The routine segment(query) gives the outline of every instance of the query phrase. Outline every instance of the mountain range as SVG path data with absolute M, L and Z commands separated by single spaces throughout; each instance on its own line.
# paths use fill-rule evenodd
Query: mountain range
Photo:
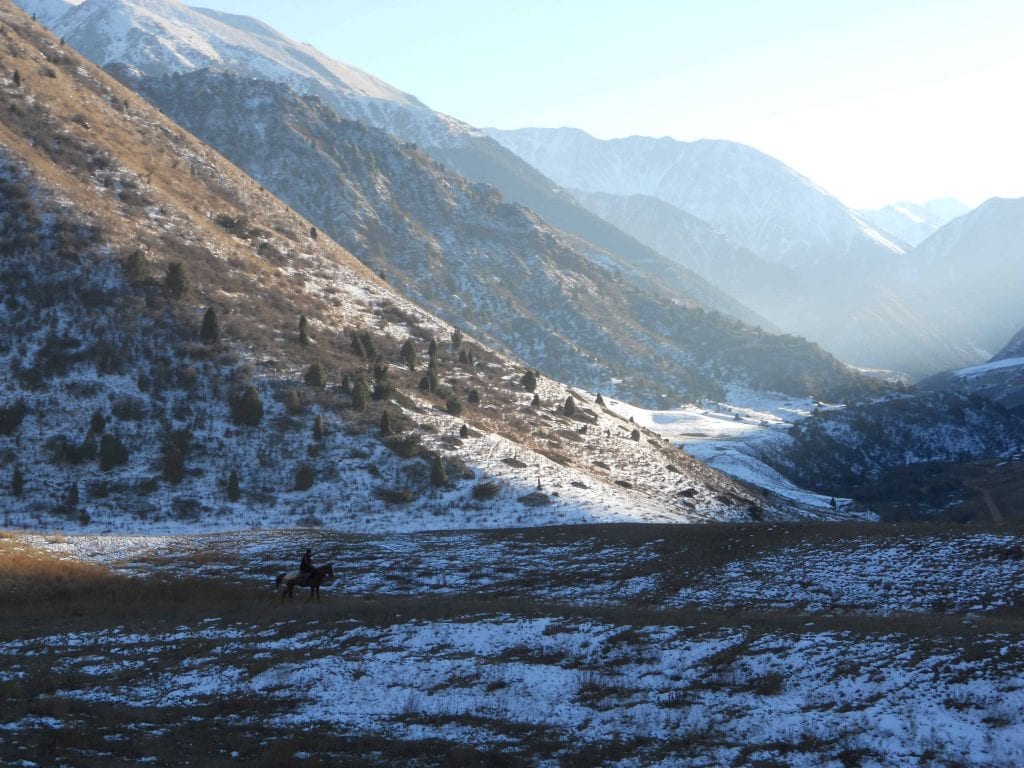
M 935 199 L 922 204 L 906 202 L 891 204 L 878 209 L 862 209 L 857 211 L 859 216 L 879 229 L 892 234 L 912 247 L 917 246 L 937 230 L 952 220 L 969 212 L 970 207 L 952 198 Z

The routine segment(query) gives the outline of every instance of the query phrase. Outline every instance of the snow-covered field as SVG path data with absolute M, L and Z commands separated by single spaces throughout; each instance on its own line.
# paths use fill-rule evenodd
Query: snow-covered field
M 389 536 L 345 535 L 321 531 L 255 531 L 173 537 L 5 535 L 8 546 L 111 565 L 115 573 L 172 578 L 199 574 L 216 586 L 211 597 L 192 581 L 183 596 L 127 613 L 97 605 L 46 622 L 0 622 L 0 687 L 10 704 L 0 716 L 0 760 L 22 765 L 85 764 L 126 757 L 164 764 L 170 747 L 187 763 L 194 733 L 205 732 L 204 760 L 322 764 L 451 765 L 458 747 L 465 764 L 667 766 L 770 765 L 802 766 L 1020 765 L 1024 762 L 1024 645 L 1019 632 L 1019 608 L 1024 602 L 1024 536 L 1012 530 L 886 528 L 848 524 L 722 527 L 626 526 L 403 534 Z M 337 576 L 318 602 L 278 599 L 273 574 L 291 566 L 304 546 L 312 546 L 319 562 L 333 561 Z
M 729 390 L 728 402 L 686 406 L 675 410 L 649 411 L 618 401 L 609 401 L 610 408 L 642 425 L 656 431 L 680 445 L 694 457 L 729 475 L 827 516 L 833 511 L 845 518 L 861 516 L 865 519 L 875 519 L 871 513 L 858 513 L 849 499 L 837 499 L 834 508 L 831 498 L 801 488 L 752 455 L 756 446 L 784 438 L 785 431 L 791 424 L 812 414 L 815 410 L 842 407 L 820 403 L 808 398 L 796 398 L 779 394 L 758 392 L 736 387 Z

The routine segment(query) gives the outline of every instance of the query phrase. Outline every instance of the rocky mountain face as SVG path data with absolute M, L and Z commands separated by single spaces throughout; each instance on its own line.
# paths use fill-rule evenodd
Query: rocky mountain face
M 1001 404 L 1009 409 L 1024 413 L 1024 329 L 1020 329 L 999 353 L 986 363 L 938 374 L 921 383 L 921 388 L 978 395 Z
M 932 201 L 922 204 L 904 202 L 893 204 L 877 209 L 863 209 L 857 211 L 858 215 L 873 226 L 894 236 L 911 247 L 917 246 L 933 233 L 953 219 L 969 212 L 970 208 L 954 199 L 947 198 Z
M 186 75 L 127 79 L 133 87 L 175 119 L 222 152 L 410 296 L 474 334 L 498 344 L 558 378 L 655 405 L 686 398 L 720 395 L 725 384 L 743 382 L 752 387 L 850 394 L 868 384 L 806 342 L 769 335 L 700 308 L 709 304 L 730 306 L 729 299 L 695 275 L 672 267 L 672 275 L 689 274 L 688 285 L 658 286 L 636 268 L 547 226 L 523 207 L 503 203 L 493 188 L 465 181 L 413 147 L 400 144 L 382 131 L 341 119 L 315 97 L 301 97 L 279 84 L 204 71 Z M 788 361 L 777 373 L 766 362 L 772 359 Z
M 948 338 L 962 339 L 976 349 L 976 363 L 984 362 L 1002 349 L 1024 321 L 1020 298 L 1024 290 L 1024 199 L 993 198 L 969 213 L 946 224 L 911 252 L 895 262 L 888 279 L 914 313 L 925 318 L 930 326 Z
M 223 158 L 2 0 L 0 62 L 0 237 L 2 241 L 0 335 L 0 449 L 3 490 L 0 507 L 6 526 L 95 526 L 105 530 L 168 530 L 180 525 L 228 528 L 325 524 L 355 530 L 399 530 L 637 519 L 737 519 L 785 513 L 748 488 L 710 469 L 605 409 L 593 397 L 543 377 L 423 311 L 385 284 L 355 258 Z
M 678 250 L 667 254 L 687 265 L 699 264 L 701 247 L 689 240 L 693 224 L 666 209 L 668 205 L 702 221 L 757 258 L 756 262 L 729 255 L 722 261 L 714 280 L 780 327 L 813 340 L 849 362 L 868 367 L 900 370 L 918 376 L 980 360 L 969 339 L 936 333 L 914 303 L 887 285 L 892 268 L 904 258 L 905 245 L 873 227 L 802 175 L 750 147 L 723 141 L 682 142 L 642 137 L 602 141 L 576 129 L 524 129 L 513 131 L 488 130 L 490 134 L 563 186 L 585 193 L 580 199 L 652 247 Z M 630 198 L 630 202 L 602 203 L 595 193 Z M 778 266 L 779 274 L 763 281 L 763 263 Z
M 627 264 L 657 263 L 662 271 L 672 273 L 674 264 L 587 210 L 523 160 L 480 131 L 449 116 L 431 110 L 415 98 L 358 69 L 333 60 L 310 47 L 291 40 L 256 19 L 187 6 L 175 0 L 88 0 L 79 4 L 63 4 L 66 10 L 60 14 L 52 0 L 20 0 L 23 9 L 37 10 L 51 20 L 54 31 L 95 62 L 103 66 L 120 64 L 146 76 L 188 72 L 208 68 L 285 84 L 300 94 L 318 96 L 324 105 L 343 117 L 382 129 L 405 143 L 414 144 L 470 181 L 494 185 L 506 201 L 522 204 L 539 214 L 548 223 L 590 243 Z M 771 327 L 769 322 L 734 301 L 712 306 L 745 321 Z M 692 276 L 679 272 L 670 275 L 674 286 L 692 290 Z

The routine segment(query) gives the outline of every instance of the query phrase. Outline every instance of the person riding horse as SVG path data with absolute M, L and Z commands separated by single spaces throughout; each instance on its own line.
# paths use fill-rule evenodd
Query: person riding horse
M 301 560 L 299 568 L 300 573 L 307 574 L 305 577 L 307 580 L 320 574 L 320 570 L 313 566 L 311 556 L 311 549 L 307 548 Z

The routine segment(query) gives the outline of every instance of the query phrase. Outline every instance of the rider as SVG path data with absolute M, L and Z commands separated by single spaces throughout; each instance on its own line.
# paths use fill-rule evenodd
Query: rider
M 311 578 L 320 574 L 318 569 L 312 565 L 311 549 L 307 548 L 301 560 L 299 568 L 300 572 L 303 573 L 308 574 L 307 578 Z

